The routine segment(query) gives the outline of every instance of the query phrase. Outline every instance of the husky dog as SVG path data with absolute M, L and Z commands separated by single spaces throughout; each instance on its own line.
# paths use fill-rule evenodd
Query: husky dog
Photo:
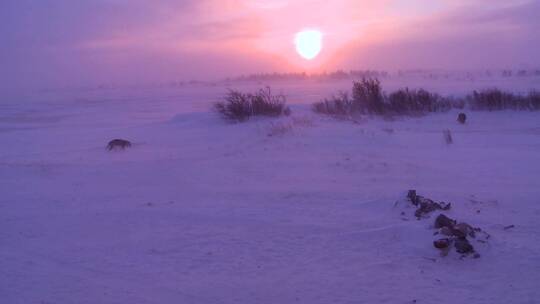
M 465 124 L 467 117 L 465 113 L 460 113 L 458 116 L 457 121 L 462 124 Z
M 113 140 L 112 140 L 108 143 L 107 148 L 110 151 L 116 148 L 124 149 L 130 147 L 131 147 L 131 142 L 121 139 L 115 139 Z

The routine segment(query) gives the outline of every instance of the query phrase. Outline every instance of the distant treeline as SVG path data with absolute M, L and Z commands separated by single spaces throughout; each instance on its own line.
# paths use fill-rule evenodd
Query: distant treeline
M 393 72 L 373 70 L 351 70 L 349 71 L 339 70 L 331 72 L 311 73 L 302 72 L 294 73 L 260 73 L 244 75 L 225 79 L 225 81 L 282 81 L 315 80 L 343 80 L 352 79 L 373 78 L 382 79 L 390 77 L 418 77 L 430 79 L 473 79 L 477 77 L 540 77 L 540 69 L 522 69 L 514 70 L 510 69 L 498 70 L 458 71 L 430 70 L 424 70 L 418 69 L 416 70 L 400 70 Z
M 181 87 L 188 86 L 216 86 L 223 83 L 240 82 L 291 81 L 317 81 L 340 80 L 352 80 L 354 81 L 366 78 L 382 79 L 391 78 L 405 78 L 409 77 L 434 80 L 468 80 L 472 81 L 478 79 L 494 77 L 505 78 L 540 77 L 540 68 L 536 69 L 515 69 L 493 70 L 461 71 L 433 70 L 412 69 L 410 70 L 400 70 L 392 72 L 373 70 L 351 70 L 349 71 L 339 70 L 331 72 L 311 73 L 302 72 L 294 73 L 259 73 L 226 78 L 226 79 L 212 81 L 190 80 L 184 81 L 184 80 L 150 83 L 143 85 L 126 85 L 104 84 L 96 86 L 71 88 L 64 89 L 73 89 L 96 90 L 124 88 L 138 88 L 142 87 L 153 88 Z
M 367 70 L 352 70 L 348 71 L 338 70 L 333 72 L 311 73 L 309 74 L 304 72 L 298 73 L 261 73 L 245 75 L 225 79 L 228 81 L 274 81 L 281 80 L 285 81 L 294 80 L 335 80 L 359 78 L 385 78 L 389 76 L 389 73 L 385 71 Z

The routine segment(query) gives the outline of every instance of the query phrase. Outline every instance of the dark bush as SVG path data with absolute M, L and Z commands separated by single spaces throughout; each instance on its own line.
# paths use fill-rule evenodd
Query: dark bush
M 357 114 L 384 114 L 386 106 L 384 102 L 384 95 L 379 80 L 371 78 L 363 78 L 362 80 L 353 82 L 352 97 L 351 99 L 348 93 L 344 92 L 339 93 L 338 95 L 314 104 L 313 109 L 315 112 L 323 114 L 343 116 L 351 116 Z
M 349 116 L 357 114 L 396 115 L 418 115 L 430 112 L 446 111 L 451 109 L 454 105 L 454 101 L 450 99 L 446 99 L 422 89 L 417 90 L 402 89 L 385 96 L 379 81 L 373 78 L 364 78 L 360 81 L 353 83 L 352 96 L 352 100 L 347 93 L 341 93 L 338 95 L 314 104 L 313 108 L 315 112 L 323 114 Z
M 260 89 L 256 94 L 250 94 L 252 111 L 253 115 L 275 116 L 286 115 L 290 114 L 290 109 L 286 107 L 286 100 L 285 96 L 281 94 L 277 95 L 273 95 L 269 86 L 264 89 Z
M 215 109 L 220 113 L 227 119 L 234 120 L 243 121 L 249 118 L 252 114 L 250 101 L 249 96 L 238 91 L 230 90 L 225 98 L 225 102 L 219 102 L 215 104 Z
M 349 97 L 348 93 L 344 92 L 340 92 L 337 96 L 333 96 L 330 98 L 320 102 L 315 103 L 313 106 L 313 110 L 318 113 L 330 115 L 334 115 L 343 116 L 351 115 L 353 111 L 352 108 L 352 101 Z
M 540 92 L 533 91 L 526 95 L 519 95 L 495 89 L 474 92 L 465 98 L 442 97 L 438 94 L 432 93 L 423 89 L 411 90 L 407 88 L 398 90 L 387 95 L 383 92 L 379 80 L 372 78 L 365 78 L 360 81 L 353 83 L 352 100 L 346 92 L 314 104 L 312 109 L 317 113 L 340 116 L 352 116 L 356 114 L 371 114 L 387 116 L 408 115 L 422 115 L 433 112 L 444 112 L 453 109 L 464 109 L 468 107 L 473 110 L 486 110 L 490 111 L 506 109 L 540 111 Z
M 248 119 L 252 116 L 271 116 L 290 115 L 290 109 L 286 105 L 286 99 L 284 95 L 273 95 L 270 88 L 268 87 L 255 93 L 243 93 L 236 90 L 230 90 L 225 97 L 223 102 L 219 102 L 214 105 L 215 109 L 227 119 L 234 121 L 244 121 Z
M 431 93 L 423 89 L 415 90 L 411 90 L 407 89 L 401 89 L 390 94 L 387 99 L 388 100 L 387 111 L 395 115 L 418 115 L 430 112 L 441 112 L 450 110 L 453 106 L 451 101 L 448 99 L 444 99 L 437 94 Z
M 384 95 L 379 80 L 374 78 L 363 78 L 362 80 L 353 83 L 352 98 L 352 105 L 351 112 L 359 112 L 373 114 L 384 114 L 386 106 L 384 100 Z
M 536 110 L 540 110 L 540 93 L 533 91 L 526 95 L 520 95 L 502 91 L 498 89 L 491 89 L 478 92 L 480 91 L 474 91 L 473 94 L 468 96 L 468 102 L 472 110 L 485 110 L 489 111 L 510 110 L 528 110 L 532 111 Z
M 515 96 L 510 93 L 503 92 L 497 89 L 489 89 L 491 90 L 478 91 L 474 91 L 468 98 L 471 109 L 476 110 L 486 110 L 490 111 L 497 110 L 501 110 L 510 107 L 513 103 L 515 106 Z
M 540 110 L 540 92 L 534 91 L 533 91 L 528 94 L 527 98 L 529 102 L 530 108 L 531 110 L 538 111 Z

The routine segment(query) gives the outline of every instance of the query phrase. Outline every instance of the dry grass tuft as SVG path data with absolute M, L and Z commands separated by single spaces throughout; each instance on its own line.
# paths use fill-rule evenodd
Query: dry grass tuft
M 240 122 L 248 120 L 251 116 L 265 116 L 276 117 L 290 114 L 290 110 L 286 105 L 286 99 L 284 95 L 273 95 L 270 88 L 266 87 L 265 89 L 261 89 L 255 93 L 245 93 L 235 90 L 230 90 L 226 96 L 224 101 L 216 103 L 213 107 L 226 119 L 232 121 Z

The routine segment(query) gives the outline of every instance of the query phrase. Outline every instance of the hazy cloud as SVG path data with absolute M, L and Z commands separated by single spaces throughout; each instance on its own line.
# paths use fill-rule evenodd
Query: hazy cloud
M 183 1 L 161 0 L 4 0 L 0 2 L 0 65 L 0 81 L 4 88 L 27 86 L 33 87 L 114 82 L 139 82 L 159 80 L 201 78 L 215 78 L 260 70 L 287 70 L 304 68 L 303 63 L 295 53 L 292 41 L 295 32 L 304 28 L 318 28 L 325 34 L 325 44 L 322 56 L 309 67 L 328 69 L 336 67 L 356 68 L 373 67 L 393 69 L 408 67 L 458 67 L 496 65 L 540 64 L 537 54 L 540 46 L 540 1 L 466 0 L 387 0 L 377 1 L 355 0 L 191 0 Z

